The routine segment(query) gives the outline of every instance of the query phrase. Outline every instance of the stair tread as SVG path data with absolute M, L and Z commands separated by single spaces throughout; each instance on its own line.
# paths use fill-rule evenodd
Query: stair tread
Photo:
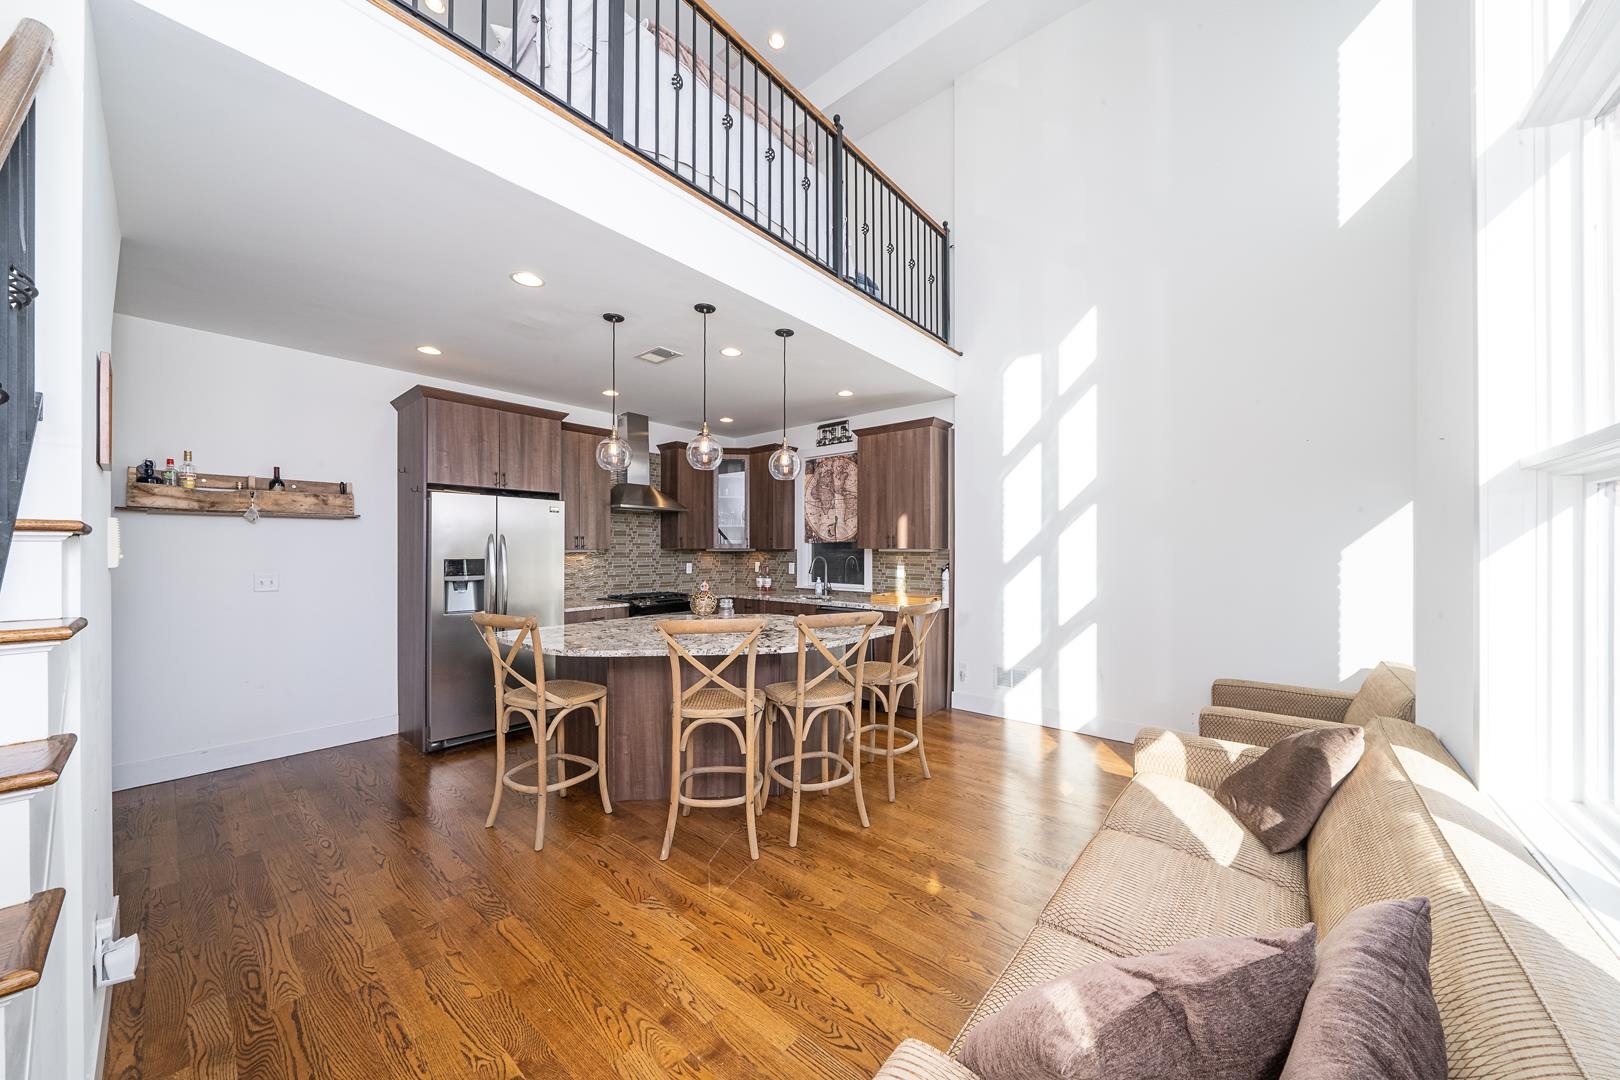
M 47 787 L 57 782 L 76 744 L 76 736 L 72 734 L 59 734 L 44 739 L 0 746 L 0 795 Z
M 83 535 L 92 532 L 92 527 L 83 521 L 68 519 L 36 519 L 20 518 L 15 521 L 14 528 L 16 532 L 33 533 L 66 533 L 74 535 Z
M 70 619 L 65 618 L 0 622 L 0 645 L 30 644 L 66 641 L 74 636 L 89 624 L 83 616 Z
M 56 888 L 37 893 L 29 900 L 0 910 L 0 998 L 31 988 L 40 981 L 59 914 L 65 895 L 65 889 Z

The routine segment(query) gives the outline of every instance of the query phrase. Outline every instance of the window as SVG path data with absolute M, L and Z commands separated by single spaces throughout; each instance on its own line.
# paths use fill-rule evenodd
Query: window
M 1544 864 L 1613 940 L 1620 941 L 1620 569 L 1620 334 L 1620 113 L 1620 0 L 1534 0 L 1526 5 L 1481 8 L 1475 45 L 1478 201 L 1479 671 L 1479 780 L 1520 828 Z

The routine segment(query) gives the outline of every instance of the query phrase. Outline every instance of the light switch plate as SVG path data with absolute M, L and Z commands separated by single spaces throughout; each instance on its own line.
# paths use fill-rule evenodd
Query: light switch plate
M 253 591 L 259 593 L 279 591 L 279 576 L 274 573 L 256 573 L 253 578 Z

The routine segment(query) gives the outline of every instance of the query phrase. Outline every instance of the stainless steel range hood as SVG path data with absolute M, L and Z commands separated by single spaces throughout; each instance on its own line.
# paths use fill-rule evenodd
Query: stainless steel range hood
M 659 513 L 685 512 L 687 508 L 650 484 L 650 442 L 647 416 L 639 413 L 624 413 L 620 416 L 622 435 L 629 444 L 631 452 L 630 461 L 622 481 L 615 483 L 610 496 L 610 509 L 636 512 Z

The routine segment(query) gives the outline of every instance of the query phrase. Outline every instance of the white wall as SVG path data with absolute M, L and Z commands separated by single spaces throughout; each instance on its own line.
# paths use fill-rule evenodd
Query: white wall
M 957 658 L 968 667 L 955 704 L 1014 718 L 1126 737 L 1146 723 L 1190 728 L 1215 676 L 1239 676 L 1350 687 L 1377 660 L 1412 658 L 1412 226 L 1410 114 L 1410 9 L 1362 0 L 1318 4 L 1094 0 L 958 80 L 955 91 L 958 344 L 965 354 L 958 392 Z M 997 664 L 1029 672 L 1015 689 L 993 685 Z
M 54 32 L 53 62 L 41 82 L 36 107 L 36 275 L 41 295 L 36 307 L 36 387 L 44 396 L 44 419 L 38 427 L 22 496 L 20 516 L 83 519 L 96 530 L 66 547 L 62 599 L 67 610 L 88 619 L 88 627 L 60 650 L 64 661 L 59 729 L 78 734 L 77 747 L 57 788 L 46 884 L 65 888 L 66 895 L 42 981 L 34 994 L 30 1076 L 55 1078 L 97 1076 L 107 994 L 93 990 L 89 977 L 95 920 L 113 912 L 112 883 L 109 699 L 110 593 L 105 561 L 108 483 L 94 461 L 96 353 L 109 347 L 119 234 L 88 7 L 78 0 L 0 0 L 0 31 L 9 34 L 22 16 L 40 19 Z M 15 1039 L 5 1047 L 8 1065 L 19 1046 Z
M 265 475 L 278 464 L 287 478 L 351 482 L 356 493 L 358 520 L 262 519 L 254 525 L 234 517 L 121 513 L 126 561 L 114 576 L 115 710 L 112 783 L 119 789 L 392 733 L 396 730 L 396 414 L 389 401 L 421 380 L 405 373 L 121 315 L 113 323 L 116 372 L 115 458 L 119 477 L 128 465 L 193 451 L 200 470 Z M 443 386 L 565 410 L 579 422 L 606 425 L 604 413 L 441 382 Z M 252 577 L 262 571 L 279 575 L 279 592 L 253 593 Z
M 894 182 L 937 221 L 949 222 L 954 215 L 955 193 L 955 119 L 954 86 L 937 94 L 858 141 L 858 148 L 887 173 Z

